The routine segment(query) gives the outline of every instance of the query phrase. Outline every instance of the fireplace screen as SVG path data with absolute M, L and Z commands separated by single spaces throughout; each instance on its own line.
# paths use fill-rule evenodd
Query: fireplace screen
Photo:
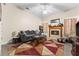
M 53 31 L 52 29 L 51 34 L 52 35 L 59 35 L 59 31 L 55 30 Z

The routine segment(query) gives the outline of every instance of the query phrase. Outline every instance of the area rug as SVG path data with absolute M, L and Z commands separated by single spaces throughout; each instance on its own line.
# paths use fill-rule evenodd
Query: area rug
M 64 45 L 59 43 L 56 43 L 50 40 L 48 41 L 47 41 L 42 44 L 36 45 L 38 46 L 33 46 L 29 44 L 25 43 L 22 44 L 9 53 L 9 55 L 16 55 L 21 56 L 19 55 L 23 56 L 21 55 L 26 56 L 62 56 L 64 52 Z

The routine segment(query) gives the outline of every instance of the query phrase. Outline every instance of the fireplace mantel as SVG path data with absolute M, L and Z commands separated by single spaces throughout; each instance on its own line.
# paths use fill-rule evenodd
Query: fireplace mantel
M 51 35 L 51 30 L 55 29 L 53 30 L 59 30 L 60 32 L 60 37 L 62 37 L 62 34 L 63 26 L 49 26 L 49 38 Z

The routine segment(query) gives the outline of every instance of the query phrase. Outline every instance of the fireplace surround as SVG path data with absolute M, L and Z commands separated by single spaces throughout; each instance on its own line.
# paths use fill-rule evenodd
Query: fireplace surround
M 53 37 L 51 38 L 56 39 L 62 37 L 63 26 L 49 26 L 49 37 Z

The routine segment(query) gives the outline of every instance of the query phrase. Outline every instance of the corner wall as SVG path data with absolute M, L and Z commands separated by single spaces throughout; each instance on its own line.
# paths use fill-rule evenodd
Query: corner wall
M 0 56 L 1 54 L 1 20 L 0 22 Z
M 10 39 L 11 41 L 11 36 L 12 32 L 17 31 L 17 32 L 21 30 L 38 30 L 39 28 L 40 23 L 41 25 L 41 20 L 35 16 L 30 13 L 30 12 L 26 10 L 26 11 L 18 9 L 18 8 L 11 4 L 9 4 L 3 5 L 2 3 L 2 37 L 1 41 L 2 39 L 2 44 L 5 43 L 7 43 Z
M 45 23 L 49 24 L 50 20 L 55 19 L 56 19 L 60 18 L 60 22 L 64 24 L 64 19 L 76 17 L 74 18 L 77 18 L 77 21 L 79 21 L 79 7 L 74 9 L 73 9 L 67 12 L 64 12 L 53 15 L 50 16 L 45 18 L 44 19 L 43 23 Z M 49 30 L 48 29 L 44 29 L 44 30 L 48 30 L 47 32 L 49 35 Z M 64 36 L 64 33 L 63 34 Z

